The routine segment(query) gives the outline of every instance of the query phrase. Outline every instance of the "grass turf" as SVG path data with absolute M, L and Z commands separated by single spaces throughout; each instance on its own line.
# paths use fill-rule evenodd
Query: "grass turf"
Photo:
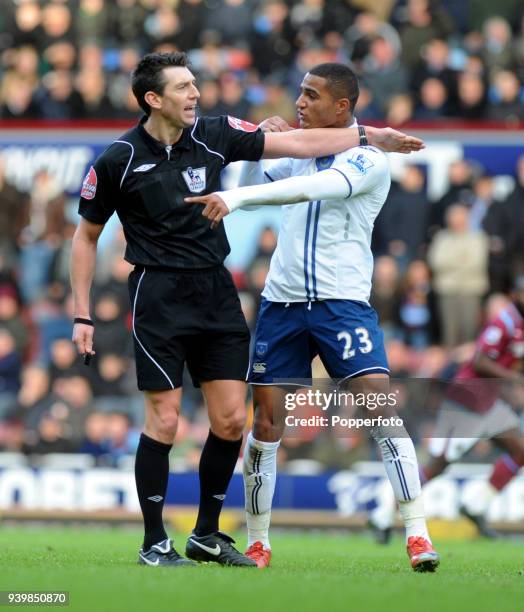
M 328 611 L 361 609 L 392 612 L 457 610 L 461 612 L 502 611 L 524 610 L 524 543 L 520 541 L 484 541 L 440 542 L 437 547 L 442 556 L 442 565 L 435 574 L 416 574 L 410 569 L 402 540 L 396 539 L 389 547 L 379 547 L 367 536 L 315 533 L 283 533 L 272 536 L 273 566 L 264 571 L 203 565 L 196 568 L 156 568 L 137 566 L 137 545 L 140 541 L 140 532 L 124 529 L 0 527 L 0 590 L 66 590 L 70 592 L 70 605 L 64 609 L 85 611 L 184 610 L 240 611 L 245 612 L 286 610 L 290 612 L 316 610 Z M 185 537 L 179 534 L 175 539 L 179 551 L 183 552 Z M 245 535 L 238 534 L 239 548 L 245 544 Z

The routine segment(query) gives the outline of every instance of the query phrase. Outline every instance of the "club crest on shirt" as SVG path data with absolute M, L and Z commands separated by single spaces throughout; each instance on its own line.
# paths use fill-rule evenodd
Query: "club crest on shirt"
M 256 356 L 261 358 L 262 357 L 267 354 L 268 347 L 268 343 L 266 342 L 256 342 L 255 351 Z
M 196 168 L 189 167 L 184 171 L 181 172 L 190 192 L 195 193 L 199 193 L 203 191 L 206 187 L 206 167 Z
M 93 166 L 91 166 L 82 184 L 81 197 L 85 199 L 90 200 L 94 198 L 96 194 L 97 184 L 97 175 L 95 170 Z
M 372 167 L 375 165 L 368 157 L 361 153 L 355 151 L 351 157 L 347 159 L 347 163 L 353 168 L 357 170 L 359 173 L 364 174 Z
M 252 123 L 232 116 L 227 116 L 229 126 L 235 129 L 247 132 L 253 132 L 257 130 L 258 126 Z

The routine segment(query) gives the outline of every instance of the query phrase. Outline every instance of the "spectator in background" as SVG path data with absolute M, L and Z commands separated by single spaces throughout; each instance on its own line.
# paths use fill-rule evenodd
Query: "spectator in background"
M 9 282 L 0 284 L 0 326 L 9 332 L 15 344 L 15 350 L 21 359 L 26 356 L 26 352 L 29 344 L 29 336 L 27 323 L 24 318 L 19 297 L 15 288 Z
M 524 121 L 524 104 L 522 100 L 521 87 L 516 75 L 512 71 L 502 70 L 495 76 L 491 95 L 492 101 L 489 107 L 487 115 L 490 119 L 511 125 L 517 126 L 519 122 Z
M 124 46 L 133 45 L 142 46 L 145 41 L 144 24 L 147 12 L 142 3 L 137 0 L 116 0 L 110 3 L 112 9 L 111 28 L 111 32 L 118 46 Z
M 205 24 L 206 29 L 215 29 L 220 33 L 223 43 L 227 46 L 242 46 L 246 44 L 249 39 L 249 33 L 251 29 L 252 19 L 252 7 L 248 1 L 244 0 L 220 0 L 214 4 L 213 8 L 209 10 Z
M 422 82 L 419 93 L 419 103 L 416 109 L 414 117 L 418 120 L 429 121 L 439 121 L 449 114 L 448 107 L 448 101 L 449 99 L 448 92 L 443 82 L 437 78 L 428 78 Z
M 124 405 L 129 400 L 125 399 L 134 392 L 134 388 L 133 381 L 129 381 L 129 358 L 115 351 L 103 354 L 97 357 L 96 368 L 97 375 L 93 383 L 93 389 L 94 395 L 98 398 L 103 398 L 101 404 L 105 404 L 105 410 L 109 409 L 108 405 L 115 398 L 119 399 L 124 398 Z M 117 403 L 122 411 L 122 402 L 117 402 Z
M 375 120 L 381 118 L 381 112 L 375 103 L 373 98 L 373 94 L 363 83 L 360 87 L 360 94 L 355 107 L 355 116 L 358 116 L 359 120 Z M 390 105 L 393 99 L 398 96 L 393 96 L 390 101 Z
M 389 99 L 394 95 L 404 93 L 408 90 L 407 76 L 404 67 L 399 60 L 398 54 L 390 41 L 382 37 L 378 37 L 371 44 L 369 54 L 363 63 L 364 74 L 363 75 L 363 82 L 371 91 L 375 102 L 382 112 L 386 110 Z
M 484 118 L 486 107 L 486 87 L 481 77 L 472 73 L 461 73 L 458 78 L 456 106 L 453 113 L 456 116 L 466 120 L 479 120 Z
M 413 70 L 420 64 L 420 50 L 430 41 L 436 38 L 445 38 L 454 31 L 454 22 L 438 0 L 430 2 L 429 0 L 407 0 L 407 12 L 408 22 L 399 30 L 402 42 L 402 59 L 409 71 Z
M 41 119 L 62 120 L 80 119 L 84 116 L 85 110 L 83 100 L 79 93 L 74 87 L 72 72 L 65 70 L 56 70 L 46 74 L 42 79 L 43 89 L 38 92 L 37 99 Z
M 99 412 L 93 412 L 87 417 L 85 425 L 85 432 L 84 437 L 80 442 L 78 448 L 78 452 L 88 454 L 96 458 L 96 466 L 105 466 L 109 463 L 106 458 L 109 452 L 108 436 L 109 430 L 109 415 Z
M 120 110 L 124 105 L 123 101 L 129 88 L 129 75 L 137 64 L 140 58 L 140 54 L 135 46 L 127 46 L 119 49 L 118 60 L 106 82 L 107 86 L 107 93 L 112 105 L 115 109 L 115 116 L 121 117 Z
M 23 45 L 31 45 L 36 48 L 41 48 L 41 44 L 43 39 L 43 34 L 41 22 L 42 20 L 42 11 L 38 2 L 30 0 L 26 2 L 20 3 L 16 6 L 15 13 L 15 21 L 12 34 L 13 38 L 13 46 L 16 47 Z
M 400 275 L 398 266 L 395 259 L 391 256 L 387 255 L 382 255 L 377 258 L 374 263 L 373 276 L 370 300 L 370 304 L 377 312 L 384 335 L 386 344 L 392 339 L 398 336 L 400 289 Z
M 452 162 L 449 167 L 449 187 L 447 191 L 439 200 L 432 204 L 430 212 L 429 227 L 429 236 L 431 237 L 440 229 L 444 227 L 447 208 L 451 205 L 458 202 L 468 205 L 472 204 L 474 199 L 473 188 L 473 183 L 475 171 L 472 163 L 463 159 Z
M 401 52 L 401 44 L 399 35 L 396 29 L 390 24 L 382 20 L 369 9 L 355 16 L 353 24 L 345 30 L 345 38 L 349 56 L 356 69 L 360 72 L 362 71 L 362 63 L 369 54 L 372 42 L 378 37 L 388 40 L 395 51 L 396 56 Z
M 99 357 L 107 353 L 112 353 L 116 352 L 123 355 L 130 355 L 130 339 L 127 324 L 128 302 L 123 302 L 119 294 L 107 289 L 103 289 L 95 298 L 93 312 L 93 321 L 96 326 L 97 338 L 97 354 Z
M 44 414 L 38 424 L 36 439 L 33 443 L 25 445 L 24 452 L 31 455 L 42 455 L 50 453 L 70 453 L 76 451 L 77 446 L 73 440 L 69 437 L 66 426 L 62 420 L 49 414 Z
M 78 40 L 81 44 L 89 42 L 95 42 L 101 45 L 105 43 L 110 30 L 111 11 L 106 0 L 79 0 L 78 10 L 75 13 L 74 25 L 78 34 Z
M 250 35 L 250 48 L 254 66 L 262 77 L 282 72 L 291 65 L 293 59 L 294 43 L 294 34 L 289 19 L 289 9 L 285 2 L 278 0 L 271 0 L 260 5 L 254 17 L 253 29 Z
M 293 100 L 287 91 L 277 79 L 268 79 L 265 84 L 265 99 L 259 104 L 254 107 L 251 116 L 253 122 L 258 124 L 268 117 L 275 116 L 279 116 L 289 123 L 294 123 L 296 120 L 296 107 Z
M 41 170 L 34 176 L 32 188 L 30 194 L 30 204 L 29 223 L 23 230 L 21 236 L 20 285 L 23 297 L 28 301 L 33 301 L 45 295 L 50 277 L 50 271 L 54 253 L 59 243 L 65 222 L 65 211 L 66 197 L 56 179 L 47 171 Z
M 204 116 L 218 116 L 220 113 L 220 88 L 218 80 L 214 79 L 207 79 L 200 82 L 199 87 L 200 92 L 199 107 Z
M 511 69 L 514 64 L 514 55 L 512 45 L 512 38 L 511 27 L 504 17 L 494 16 L 486 20 L 483 26 L 484 41 L 483 50 L 483 58 L 491 77 L 498 71 Z
M 470 210 L 469 219 L 469 226 L 472 231 L 476 231 L 487 230 L 487 226 L 485 223 L 486 218 L 495 200 L 494 195 L 494 184 L 493 177 L 486 174 L 482 174 L 474 180 L 473 187 L 473 197 Z
M 517 164 L 516 183 L 514 189 L 505 201 L 492 209 L 496 218 L 495 225 L 497 235 L 500 239 L 500 253 L 504 259 L 507 272 L 505 290 L 509 289 L 511 279 L 524 273 L 524 154 L 519 157 Z
M 411 83 L 414 90 L 418 90 L 422 84 L 426 79 L 435 78 L 442 82 L 446 90 L 450 95 L 454 95 L 456 87 L 456 71 L 450 67 L 450 52 L 448 44 L 444 39 L 436 38 L 429 41 L 422 50 L 422 59 L 417 68 L 413 73 Z
M 84 70 L 77 75 L 75 80 L 76 88 L 82 99 L 83 113 L 82 118 L 87 119 L 110 119 L 116 116 L 116 111 L 107 93 L 107 83 L 103 71 Z
M 135 455 L 138 444 L 140 432 L 133 428 L 131 419 L 127 414 L 120 412 L 114 412 L 108 415 L 108 433 L 107 442 L 110 459 L 113 466 L 118 465 L 118 461 L 125 455 Z
M 251 110 L 251 106 L 245 95 L 245 90 L 239 77 L 234 72 L 225 72 L 219 78 L 219 98 L 218 103 L 214 109 L 215 115 L 231 115 L 235 117 L 244 118 L 250 117 Z
M 409 347 L 419 350 L 426 349 L 431 343 L 433 336 L 433 318 L 431 296 L 430 272 L 425 262 L 421 260 L 415 260 L 409 264 L 400 286 L 399 307 L 399 324 L 403 342 Z
M 14 265 L 19 252 L 19 240 L 21 231 L 27 220 L 29 204 L 27 195 L 18 190 L 15 186 L 11 184 L 6 175 L 5 158 L 0 153 L 0 255 L 5 263 L 10 267 Z
M 389 100 L 386 118 L 386 124 L 397 127 L 411 120 L 413 116 L 413 100 L 410 94 L 398 94 L 391 97 Z M 358 113 L 359 118 L 362 116 Z
M 0 119 L 35 119 L 39 117 L 40 113 L 40 109 L 34 96 L 38 82 L 36 76 L 30 77 L 19 76 L 14 71 L 9 71 L 4 77 L 0 85 Z
M 428 254 L 428 261 L 434 276 L 434 285 L 437 298 L 440 326 L 442 333 L 442 341 L 447 348 L 452 348 L 462 343 L 474 340 L 478 329 L 482 298 L 488 289 L 487 268 L 488 242 L 483 232 L 472 232 L 469 228 L 469 214 L 467 206 L 456 204 L 449 207 L 446 212 L 446 222 L 447 228 L 438 232 L 429 247 Z
M 425 239 L 427 231 L 430 206 L 425 193 L 425 178 L 421 169 L 413 165 L 405 165 L 399 182 L 393 182 L 386 203 L 375 221 L 375 232 L 373 236 L 373 246 L 377 253 L 391 255 L 396 259 L 401 269 L 405 269 L 408 263 L 413 259 L 423 255 Z
M 86 420 L 91 412 L 93 411 L 91 386 L 87 378 L 79 375 L 75 375 L 56 379 L 52 384 L 52 389 L 58 401 L 50 407 L 49 414 L 64 425 L 61 432 L 65 438 L 72 442 L 76 447 L 82 439 Z
M 20 387 L 21 363 L 21 356 L 17 349 L 15 340 L 11 332 L 3 324 L 0 328 L 0 419 L 3 419 L 9 408 L 11 408 L 16 401 L 16 397 Z
M 76 353 L 74 346 L 69 338 L 60 338 L 53 341 L 50 346 L 50 356 L 49 369 L 51 385 L 58 379 L 66 378 L 85 374 L 86 369 L 76 358 Z

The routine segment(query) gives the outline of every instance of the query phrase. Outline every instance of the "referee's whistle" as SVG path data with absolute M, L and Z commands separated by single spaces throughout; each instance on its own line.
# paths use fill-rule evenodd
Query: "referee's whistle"
M 89 366 L 91 359 L 92 355 L 89 353 L 85 353 L 84 356 L 84 365 Z

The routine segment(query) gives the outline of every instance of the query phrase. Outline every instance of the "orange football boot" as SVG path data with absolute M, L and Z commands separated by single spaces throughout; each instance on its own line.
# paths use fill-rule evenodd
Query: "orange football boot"
M 261 541 L 256 541 L 246 550 L 245 555 L 249 558 L 255 561 L 259 569 L 269 567 L 271 558 L 271 549 L 265 548 Z
M 411 565 L 415 572 L 434 572 L 440 563 L 440 559 L 438 554 L 434 549 L 431 543 L 423 537 L 419 536 L 412 536 L 408 538 L 407 547 L 407 553 L 410 559 Z

